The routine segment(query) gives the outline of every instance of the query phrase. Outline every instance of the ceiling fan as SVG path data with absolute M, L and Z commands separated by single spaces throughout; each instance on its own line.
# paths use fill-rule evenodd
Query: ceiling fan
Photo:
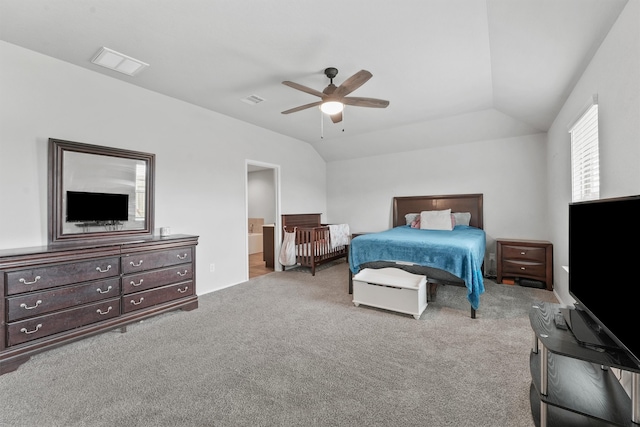
M 359 97 L 349 97 L 347 96 L 368 81 L 373 76 L 368 70 L 362 70 L 353 75 L 346 80 L 339 86 L 334 85 L 333 80 L 338 73 L 337 68 L 329 67 L 324 70 L 324 74 L 330 79 L 330 83 L 322 92 L 294 82 L 288 81 L 281 82 L 285 85 L 312 95 L 319 96 L 321 100 L 290 109 L 282 112 L 282 114 L 288 114 L 310 108 L 318 105 L 322 111 L 330 116 L 334 124 L 342 121 L 343 116 L 342 112 L 345 105 L 374 108 L 385 108 L 389 105 L 389 101 L 380 99 Z

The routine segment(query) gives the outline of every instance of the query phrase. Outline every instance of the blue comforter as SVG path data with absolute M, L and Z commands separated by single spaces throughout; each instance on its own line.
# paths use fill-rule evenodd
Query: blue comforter
M 352 273 L 357 273 L 360 269 L 360 265 L 368 262 L 381 261 L 403 262 L 442 269 L 464 280 L 467 288 L 467 297 L 473 309 L 478 309 L 480 296 L 484 291 L 483 277 L 481 269 L 484 257 L 486 244 L 486 236 L 484 230 L 474 227 L 457 225 L 452 231 L 415 229 L 407 225 L 397 227 L 378 233 L 360 235 L 352 240 L 349 252 L 349 263 Z

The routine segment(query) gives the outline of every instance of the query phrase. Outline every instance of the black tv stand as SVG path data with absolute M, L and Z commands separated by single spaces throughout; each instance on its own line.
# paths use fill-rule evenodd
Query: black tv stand
M 530 313 L 530 320 L 534 335 L 530 364 L 532 379 L 530 390 L 530 400 L 532 415 L 536 426 L 585 426 L 640 426 L 640 367 L 636 360 L 624 349 L 613 350 L 607 347 L 593 347 L 589 344 L 579 343 L 571 329 L 560 329 L 555 326 L 553 320 L 555 313 L 561 310 L 571 316 L 574 309 L 557 304 L 539 302 L 533 304 Z M 609 367 L 617 368 L 632 373 L 631 397 L 624 389 Z
M 576 305 L 576 308 L 560 308 L 559 310 L 564 316 L 567 326 L 574 336 L 578 343 L 584 346 L 595 350 L 600 349 L 604 351 L 623 351 L 617 343 L 613 341 L 600 325 L 593 321 L 589 314 Z

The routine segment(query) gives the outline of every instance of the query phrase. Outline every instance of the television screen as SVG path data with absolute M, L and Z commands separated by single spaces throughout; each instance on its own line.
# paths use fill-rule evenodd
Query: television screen
M 85 192 L 67 191 L 66 198 L 66 222 L 73 222 L 117 221 L 128 221 L 129 199 L 129 194 L 123 194 L 99 193 Z
M 574 312 L 572 316 L 582 315 L 584 322 L 577 318 L 569 319 L 571 330 L 579 341 L 605 347 L 615 345 L 625 347 L 640 364 L 640 332 L 638 328 L 640 317 L 639 303 L 640 289 L 640 277 L 636 269 L 640 264 L 640 195 L 627 197 L 573 203 L 569 204 L 569 292 L 578 303 L 577 308 L 584 310 Z

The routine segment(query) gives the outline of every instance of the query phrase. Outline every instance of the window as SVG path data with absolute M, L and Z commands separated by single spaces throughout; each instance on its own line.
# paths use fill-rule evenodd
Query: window
M 135 199 L 135 221 L 145 221 L 145 208 L 146 204 L 145 185 L 147 181 L 146 170 L 146 165 L 142 162 L 136 163 Z
M 587 110 L 575 123 L 569 130 L 571 137 L 571 151 L 572 193 L 572 202 L 587 200 L 599 199 L 599 149 L 598 126 L 598 106 L 597 101 L 594 96 L 594 101 Z

